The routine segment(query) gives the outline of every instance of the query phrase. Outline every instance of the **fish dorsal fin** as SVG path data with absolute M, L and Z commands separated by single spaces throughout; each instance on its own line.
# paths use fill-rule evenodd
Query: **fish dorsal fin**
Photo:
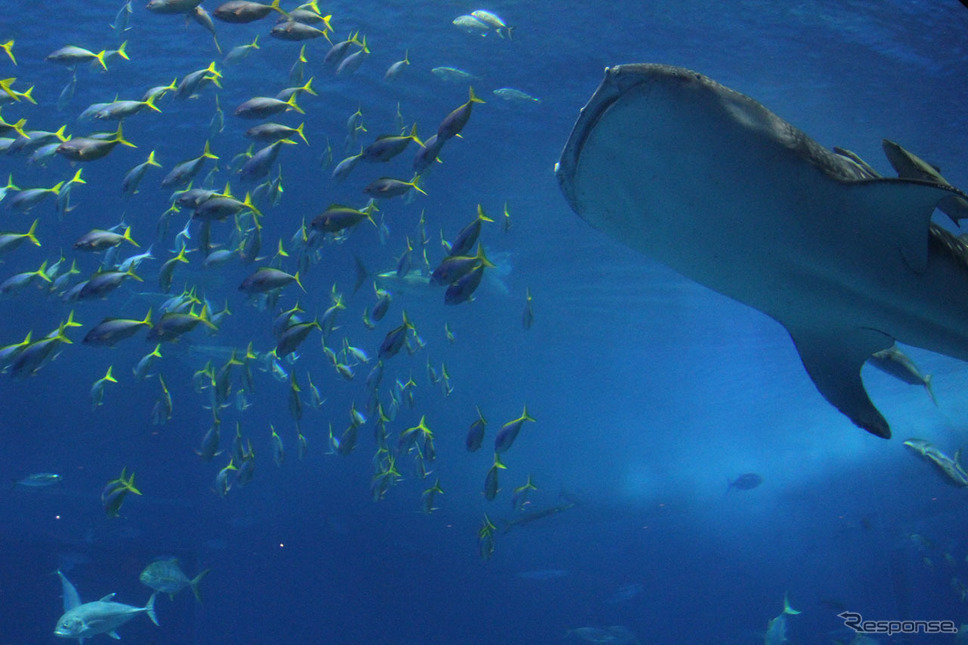
M 99 602 L 108 602 L 112 601 L 116 594 L 117 593 L 111 593 L 99 599 Z
M 865 230 L 881 238 L 881 243 L 893 245 L 900 253 L 909 268 L 919 274 L 925 272 L 928 255 L 928 230 L 932 214 L 939 201 L 961 193 L 956 189 L 918 180 L 898 179 L 879 179 L 848 184 L 847 202 L 844 206 L 844 216 L 855 218 L 864 226 L 857 230 Z
M 888 423 L 871 401 L 861 380 L 861 369 L 864 363 L 873 353 L 890 347 L 894 342 L 893 338 L 877 330 L 860 328 L 839 328 L 828 325 L 798 326 L 788 324 L 788 329 L 799 353 L 804 366 L 818 390 L 828 401 L 860 427 L 879 437 L 888 438 L 892 435 Z

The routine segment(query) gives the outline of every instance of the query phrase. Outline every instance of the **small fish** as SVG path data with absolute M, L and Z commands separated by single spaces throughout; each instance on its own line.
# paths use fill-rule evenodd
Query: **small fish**
M 301 322 L 295 323 L 287 327 L 280 337 L 275 350 L 276 354 L 279 358 L 292 354 L 307 337 L 314 328 L 322 331 L 322 327 L 316 319 L 311 322 Z
M 363 148 L 361 147 L 360 153 L 345 158 L 340 162 L 336 166 L 331 174 L 331 178 L 335 181 L 340 182 L 344 180 L 355 167 L 361 159 L 363 155 Z
M 5 232 L 0 234 L 0 257 L 11 252 L 20 246 L 24 242 L 29 240 L 34 245 L 40 247 L 41 243 L 36 236 L 36 230 L 39 219 L 35 219 L 28 231 L 24 233 Z
M 425 514 L 429 514 L 436 510 L 440 509 L 434 505 L 434 503 L 436 496 L 444 493 L 443 489 L 440 486 L 439 476 L 437 477 L 434 482 L 433 486 L 423 491 L 422 496 L 422 509 Z
M 150 308 L 144 319 L 106 318 L 87 333 L 82 342 L 89 345 L 107 346 L 112 347 L 118 342 L 134 335 L 143 328 L 151 329 L 152 325 L 151 320 L 152 311 Z
M 148 587 L 156 591 L 168 594 L 173 599 L 176 594 L 186 587 L 190 587 L 198 602 L 202 603 L 199 588 L 200 583 L 211 570 L 207 569 L 201 572 L 193 579 L 189 579 L 181 569 L 179 561 L 174 558 L 154 561 L 145 567 L 139 576 L 139 580 Z
M 924 386 L 936 406 L 938 405 L 931 385 L 931 375 L 923 375 L 912 360 L 895 345 L 887 349 L 876 352 L 868 358 L 868 362 L 875 367 L 895 377 L 908 384 Z
M 400 326 L 395 328 L 387 333 L 384 340 L 379 348 L 378 357 L 381 361 L 396 355 L 403 346 L 409 331 L 416 333 L 415 328 L 407 316 L 406 311 L 402 312 L 403 322 Z
M 474 270 L 481 267 L 495 268 L 494 264 L 489 261 L 484 252 L 483 246 L 479 242 L 477 253 L 471 256 L 461 256 L 451 255 L 446 258 L 435 268 L 430 277 L 430 283 L 438 285 L 452 285 Z
M 390 65 L 384 75 L 384 80 L 392 80 L 400 76 L 410 63 L 408 55 L 410 50 L 406 50 L 403 59 Z
M 425 141 L 423 147 L 415 154 L 412 164 L 413 172 L 418 175 L 423 173 L 430 168 L 435 161 L 439 161 L 438 156 L 447 140 L 434 134 Z
M 378 210 L 372 200 L 363 211 L 338 204 L 332 204 L 321 214 L 313 218 L 309 226 L 315 230 L 331 233 L 336 233 L 355 226 L 366 219 L 376 226 L 372 213 Z
M 186 313 L 166 312 L 155 324 L 148 334 L 147 339 L 151 342 L 173 342 L 191 331 L 201 323 L 213 330 L 218 329 L 211 321 L 207 304 L 203 304 L 201 311 L 196 314 L 193 309 Z
M 472 15 L 461 15 L 453 20 L 452 24 L 460 30 L 472 35 L 478 35 L 482 37 L 486 36 L 490 29 L 489 25 L 484 23 Z
M 134 486 L 134 472 L 126 480 L 126 468 L 122 468 L 120 477 L 107 483 L 101 493 L 101 502 L 109 518 L 115 518 L 119 516 L 119 511 L 127 494 L 132 493 L 139 495 L 143 494 Z
M 281 466 L 285 458 L 285 450 L 281 438 L 276 432 L 274 428 L 270 425 L 272 443 L 273 459 L 274 463 L 278 466 Z
M 269 5 L 247 0 L 230 0 L 218 6 L 212 13 L 214 17 L 224 22 L 236 24 L 243 24 L 262 19 L 274 11 L 278 12 L 287 19 L 290 15 L 280 8 L 280 0 L 273 0 Z
M 463 227 L 450 245 L 450 250 L 448 255 L 455 256 L 466 256 L 473 248 L 477 241 L 481 231 L 483 222 L 491 222 L 495 221 L 486 215 L 481 205 L 477 204 L 477 217 Z
M 179 187 L 189 184 L 194 178 L 200 170 L 206 159 L 218 160 L 218 157 L 211 152 L 210 143 L 206 140 L 203 152 L 200 156 L 177 164 L 174 167 L 166 176 L 161 183 L 162 187 Z
M 372 182 L 363 188 L 363 192 L 374 198 L 391 198 L 401 196 L 407 193 L 412 189 L 424 195 L 428 194 L 419 185 L 420 175 L 415 175 L 410 182 L 388 177 L 382 177 Z
M 130 24 L 130 18 L 133 13 L 132 0 L 126 0 L 116 15 L 111 27 L 115 32 L 118 37 L 121 37 L 123 34 L 131 29 Z
M 362 42 L 357 39 L 358 32 L 354 32 L 349 38 L 332 45 L 325 56 L 323 61 L 324 65 L 328 65 L 336 68 L 342 61 L 348 53 L 351 46 L 354 45 L 362 46 Z
M 530 492 L 538 488 L 534 485 L 530 472 L 524 485 L 523 485 L 514 489 L 512 499 L 512 507 L 517 511 L 522 511 L 529 502 L 529 498 Z
M 246 137 L 265 143 L 274 143 L 283 139 L 291 138 L 294 135 L 298 135 L 307 145 L 309 143 L 304 134 L 304 122 L 295 128 L 276 123 L 264 123 L 248 129 L 245 133 Z
M 446 305 L 456 305 L 465 302 L 471 302 L 473 294 L 479 286 L 483 278 L 484 268 L 484 264 L 477 264 L 470 272 L 460 278 L 448 287 L 445 293 L 444 301 Z
M 147 160 L 129 170 L 124 177 L 122 181 L 122 194 L 127 195 L 137 194 L 140 183 L 149 167 L 162 167 L 155 159 L 155 151 L 151 150 Z
M 497 34 L 503 38 L 505 37 L 511 41 L 511 33 L 514 27 L 508 27 L 504 20 L 495 13 L 485 10 L 476 10 L 471 13 L 471 16 L 489 27 L 494 28 Z
M 47 266 L 47 260 L 44 260 L 39 268 L 35 271 L 21 272 L 10 277 L 0 283 L 0 295 L 7 296 L 22 290 L 35 282 L 35 279 L 39 278 L 48 283 L 52 283 L 51 278 L 46 274 Z
M 254 273 L 247 277 L 240 285 L 238 289 L 248 294 L 262 293 L 283 287 L 294 282 L 305 291 L 301 283 L 298 270 L 293 276 L 280 270 L 269 267 L 264 267 L 259 269 Z
M 223 60 L 223 64 L 230 65 L 238 63 L 244 60 L 254 49 L 260 49 L 258 42 L 259 35 L 256 35 L 251 43 L 237 46 L 230 50 Z
M 120 234 L 100 229 L 94 229 L 83 235 L 74 242 L 73 247 L 76 250 L 90 252 L 99 252 L 111 247 L 115 247 L 125 241 L 137 247 L 141 246 L 131 238 L 131 227 L 129 226 Z
M 479 406 L 475 406 L 477 411 L 478 417 L 470 426 L 465 441 L 465 446 L 469 452 L 475 452 L 481 447 L 485 432 L 487 421 L 483 415 Z
M 763 478 L 757 473 L 750 472 L 741 475 L 732 481 L 728 482 L 727 492 L 734 489 L 739 490 L 751 490 L 758 487 L 763 482 Z
M 380 162 L 387 162 L 404 151 L 412 140 L 422 147 L 425 145 L 418 139 L 416 123 L 414 123 L 408 135 L 383 135 L 379 137 L 371 144 L 363 149 L 361 160 L 371 163 Z
M 112 372 L 113 366 L 109 366 L 105 376 L 97 380 L 93 385 L 90 392 L 92 403 L 92 409 L 95 410 L 103 404 L 104 387 L 107 382 L 117 383 L 117 380 L 113 377 Z
M 84 640 L 100 633 L 117 635 L 116 629 L 141 613 L 146 613 L 155 625 L 159 625 L 154 609 L 155 593 L 151 595 L 144 607 L 135 607 L 111 601 L 115 594 L 111 593 L 97 601 L 80 604 L 65 612 L 58 620 L 53 634 L 58 637 Z M 67 587 L 70 583 L 65 582 L 63 586 Z M 76 597 L 76 589 L 72 595 Z
M 447 82 L 461 83 L 480 80 L 480 77 L 460 69 L 446 66 L 436 67 L 431 69 L 431 73 L 438 78 Z
M 95 54 L 94 52 L 77 46 L 65 46 L 50 53 L 45 59 L 45 61 L 64 65 L 72 67 L 84 62 L 92 61 L 96 60 L 106 72 L 107 66 L 105 62 L 105 50 Z
M 791 607 L 785 594 L 782 613 L 768 622 L 767 628 L 764 639 L 765 645 L 782 645 L 789 642 L 786 633 L 786 624 L 787 616 L 801 613 Z
M 904 445 L 925 459 L 934 466 L 943 477 L 946 483 L 959 487 L 968 487 L 968 474 L 960 464 L 960 448 L 955 454 L 953 458 L 948 456 L 930 443 L 924 440 L 911 438 L 905 441 Z
M 147 377 L 150 370 L 156 359 L 163 357 L 160 350 L 162 344 L 158 343 L 153 350 L 141 358 L 133 369 L 133 372 L 137 380 L 143 380 Z
M 484 486 L 484 496 L 487 501 L 493 501 L 496 497 L 499 490 L 498 474 L 499 470 L 506 469 L 506 466 L 500 461 L 500 454 L 495 453 L 493 463 L 486 476 Z
M 288 41 L 302 41 L 322 37 L 329 40 L 328 31 L 332 31 L 329 21 L 332 16 L 326 16 L 323 21 L 324 29 L 319 29 L 307 24 L 293 20 L 288 20 L 278 23 L 271 28 L 270 35 L 275 38 Z
M 337 67 L 336 72 L 337 76 L 344 76 L 353 74 L 359 69 L 371 52 L 366 43 L 366 37 L 364 35 L 361 48 L 357 51 L 347 56 L 341 61 Z
M 160 14 L 191 14 L 197 6 L 201 4 L 202 0 L 150 0 L 146 6 L 147 10 Z
M 529 415 L 525 404 L 522 416 L 504 424 L 498 432 L 495 438 L 495 453 L 498 454 L 505 452 L 510 449 L 520 431 L 524 423 L 528 421 L 535 422 L 535 419 Z
M 234 112 L 234 116 L 247 119 L 262 119 L 284 111 L 293 110 L 305 115 L 304 111 L 296 102 L 296 95 L 294 94 L 286 100 L 281 100 L 271 97 L 255 97 L 248 100 L 239 105 Z
M 75 69 L 70 80 L 64 87 L 58 97 L 57 106 L 57 111 L 64 111 L 67 107 L 73 98 L 76 90 L 77 80 L 77 74 Z
M 182 78 L 175 89 L 177 99 L 182 100 L 188 99 L 197 95 L 198 91 L 208 84 L 212 84 L 217 87 L 221 87 L 220 79 L 222 78 L 221 72 L 217 69 L 215 61 L 212 61 L 206 68 L 200 69 L 190 73 Z
M 60 474 L 45 472 L 33 473 L 13 482 L 13 487 L 30 488 L 39 488 L 52 486 L 61 482 L 63 478 Z
M 534 316 L 532 302 L 532 297 L 529 286 L 526 290 L 526 298 L 525 307 L 522 316 L 522 325 L 525 330 L 529 330 L 533 324 Z
M 96 139 L 92 137 L 82 137 L 66 140 L 59 145 L 56 152 L 73 162 L 84 162 L 97 160 L 106 156 L 119 144 L 129 147 L 138 147 L 123 138 L 122 126 L 120 122 L 116 131 L 113 136 L 105 139 Z
M 154 104 L 155 96 L 149 96 L 146 100 L 142 101 L 134 100 L 115 100 L 93 114 L 94 118 L 98 120 L 122 120 L 130 117 L 140 112 L 146 107 L 159 113 L 162 111 Z
M 492 91 L 492 93 L 508 103 L 523 104 L 537 104 L 542 102 L 537 98 L 517 89 L 508 87 L 504 87 Z
M 495 547 L 494 538 L 497 528 L 490 520 L 485 512 L 482 525 L 478 532 L 478 548 L 479 554 L 485 561 L 490 559 L 494 553 Z
M 446 140 L 458 135 L 466 125 L 471 117 L 472 109 L 474 103 L 484 103 L 484 101 L 476 96 L 474 92 L 473 87 L 469 87 L 469 97 L 468 101 L 456 108 L 446 116 L 439 126 L 437 132 L 438 139 Z

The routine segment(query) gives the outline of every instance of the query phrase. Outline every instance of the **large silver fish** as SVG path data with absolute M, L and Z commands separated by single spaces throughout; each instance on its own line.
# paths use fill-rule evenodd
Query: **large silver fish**
M 752 99 L 685 68 L 641 63 L 608 68 L 603 82 L 579 116 L 556 169 L 562 191 L 574 211 L 593 226 L 700 283 L 766 313 L 788 329 L 811 378 L 822 395 L 860 427 L 880 437 L 890 437 L 889 424 L 868 398 L 859 371 L 873 353 L 892 347 L 895 340 L 968 361 L 968 248 L 929 220 L 938 201 L 965 194 L 951 187 L 910 179 L 872 179 L 857 164 L 826 149 Z

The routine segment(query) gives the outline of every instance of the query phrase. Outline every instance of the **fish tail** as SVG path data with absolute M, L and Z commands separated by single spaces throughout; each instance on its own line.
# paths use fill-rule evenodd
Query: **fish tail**
M 198 574 L 195 578 L 190 581 L 190 586 L 197 601 L 202 605 L 202 600 L 199 585 L 204 578 L 210 573 L 211 569 L 206 569 Z
M 217 160 L 218 156 L 214 155 L 211 151 L 210 146 L 210 141 L 206 140 L 203 152 L 202 157 Z
M 19 94 L 19 98 L 24 98 L 33 104 L 37 105 L 37 101 L 32 97 L 32 92 L 35 86 L 32 86 L 25 91 Z
M 161 626 L 157 618 L 154 607 L 155 599 L 157 595 L 157 592 L 154 592 L 149 598 L 144 609 L 152 621 L 156 626 Z
M 273 0 L 270 5 L 270 8 L 278 12 L 289 19 L 289 13 L 284 10 L 280 9 L 280 4 L 281 0 Z
M 151 109 L 155 111 L 160 113 L 161 111 L 154 103 L 155 99 L 157 95 L 152 94 L 144 101 L 145 105 Z
M 129 41 L 124 40 L 116 52 L 118 55 L 126 60 L 131 60 L 126 52 L 126 47 Z
M 938 402 L 932 387 L 932 375 L 926 375 L 924 378 L 924 385 L 933 402 L 936 407 L 938 407 Z
M 0 49 L 3 49 L 14 64 L 17 65 L 17 62 L 12 51 L 15 41 L 12 39 L 0 44 Z
M 37 225 L 39 221 L 39 218 L 35 219 L 27 233 L 25 233 L 26 238 L 32 242 L 35 245 L 39 247 L 41 244 L 35 234 Z
M 108 69 L 106 64 L 105 59 L 106 50 L 102 50 L 102 51 L 95 55 L 95 56 L 105 72 Z
M 421 176 L 418 174 L 416 174 L 409 183 L 413 189 L 426 196 L 427 195 L 426 191 L 421 188 L 420 184 L 421 180 Z
M 131 226 L 128 226 L 125 230 L 122 236 L 123 239 L 129 242 L 136 247 L 140 248 L 139 244 L 131 238 Z
M 493 222 L 494 220 L 485 215 L 482 205 L 478 204 L 477 209 L 477 219 L 486 222 Z
M 124 139 L 123 134 L 123 128 L 121 123 L 119 122 L 117 131 L 116 131 L 114 139 L 115 142 L 130 147 L 137 147 L 132 143 Z
M 22 117 L 19 121 L 12 126 L 15 132 L 22 137 L 28 139 L 30 138 L 23 129 L 23 126 L 26 125 L 26 119 Z M 13 186 L 8 186 L 9 188 Z
M 290 108 L 302 114 L 306 114 L 303 109 L 297 105 L 296 98 L 297 94 L 293 94 L 286 102 Z

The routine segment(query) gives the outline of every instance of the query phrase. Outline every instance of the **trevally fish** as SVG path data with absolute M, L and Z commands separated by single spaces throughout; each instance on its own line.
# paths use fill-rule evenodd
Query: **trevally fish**
M 201 597 L 199 589 L 199 584 L 210 571 L 210 569 L 205 569 L 192 579 L 188 578 L 181 568 L 178 560 L 174 558 L 153 561 L 140 574 L 139 579 L 142 583 L 156 591 L 166 593 L 171 597 L 186 587 L 190 587 L 197 600 L 201 604 Z
M 99 600 L 81 604 L 79 595 L 74 587 L 61 572 L 57 571 L 62 583 L 64 613 L 58 620 L 53 635 L 63 638 L 76 638 L 82 641 L 97 634 L 107 634 L 115 639 L 121 638 L 115 630 L 141 613 L 146 613 L 155 625 L 159 625 L 154 609 L 154 603 L 157 592 L 153 593 L 144 607 L 135 607 L 112 601 L 114 593 L 105 596 Z

